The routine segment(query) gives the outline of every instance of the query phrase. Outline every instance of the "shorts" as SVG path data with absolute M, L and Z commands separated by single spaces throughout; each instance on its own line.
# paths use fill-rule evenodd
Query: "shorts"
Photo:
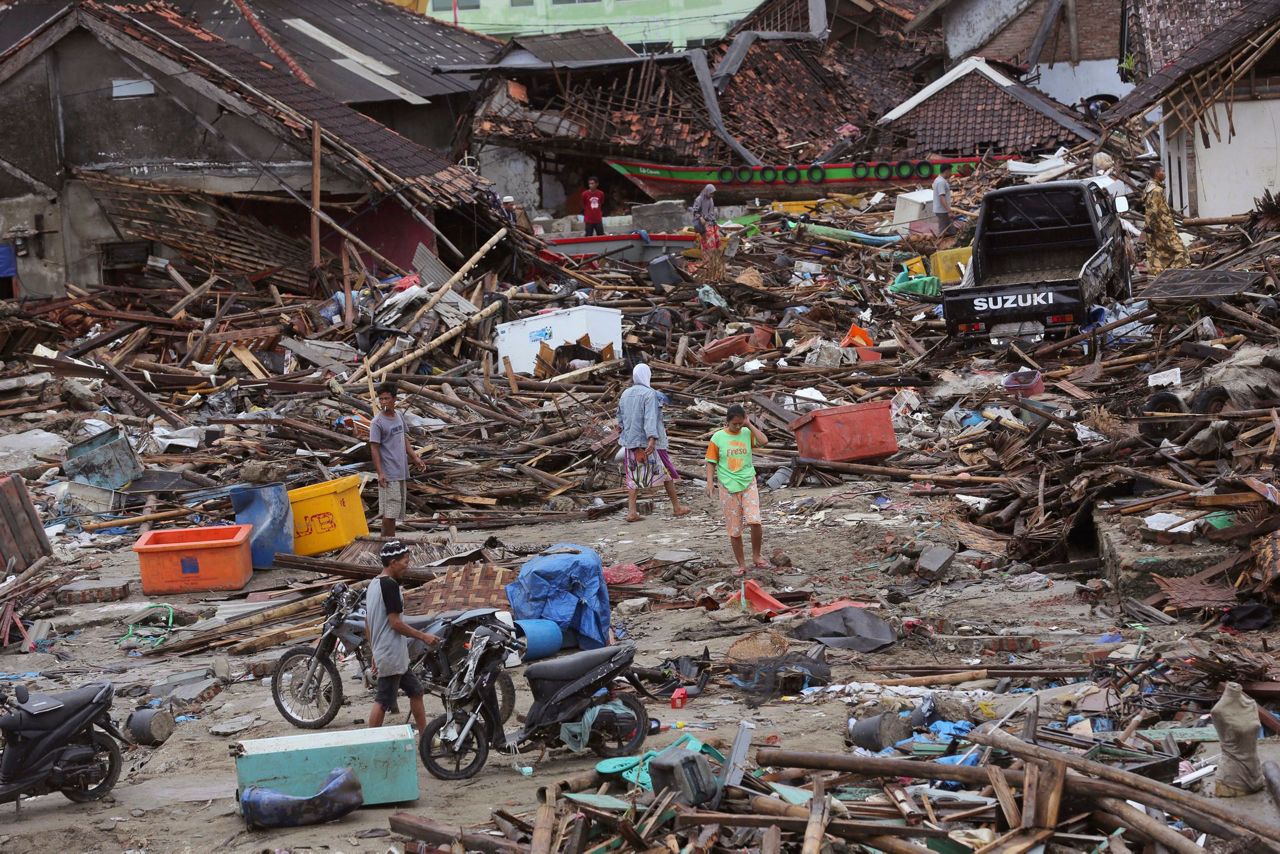
M 948 233 L 952 224 L 952 216 L 949 212 L 935 213 L 936 223 L 935 235 L 941 236 Z
M 585 236 L 604 236 L 605 232 L 604 227 L 602 222 L 597 222 L 593 223 L 584 223 L 585 227 Z
M 410 700 L 424 696 L 424 690 L 418 678 L 410 670 L 406 673 L 378 678 L 375 693 L 375 702 L 386 710 L 396 706 L 397 690 L 402 691 Z
M 730 538 L 737 539 L 742 537 L 744 525 L 761 525 L 760 501 L 757 484 L 753 481 L 748 488 L 740 492 L 732 493 L 720 484 L 720 501 L 724 512 L 727 531 Z
M 384 488 L 379 486 L 378 492 L 380 517 L 384 519 L 393 519 L 398 522 L 404 519 L 407 497 L 407 481 L 400 480 L 398 481 L 389 481 L 389 485 Z

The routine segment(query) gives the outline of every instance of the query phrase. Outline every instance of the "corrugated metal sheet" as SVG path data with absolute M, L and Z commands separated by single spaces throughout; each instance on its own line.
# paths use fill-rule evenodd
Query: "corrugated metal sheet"
M 525 49 L 540 61 L 554 63 L 569 61 L 614 59 L 627 59 L 638 55 L 608 29 L 602 27 L 554 33 L 518 36 L 512 39 L 511 46 Z
M 248 0 L 249 6 L 271 34 L 326 93 L 343 103 L 379 102 L 400 99 L 383 86 L 339 64 L 337 60 L 354 59 L 367 71 L 424 98 L 473 92 L 479 82 L 474 78 L 434 74 L 433 65 L 486 62 L 499 51 L 502 42 L 410 11 L 383 0 Z M 278 65 L 278 60 L 230 0 L 172 0 L 171 5 L 192 17 L 203 28 L 264 61 Z

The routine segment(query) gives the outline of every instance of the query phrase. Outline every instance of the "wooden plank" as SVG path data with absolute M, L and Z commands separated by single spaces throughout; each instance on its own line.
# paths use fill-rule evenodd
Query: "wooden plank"
M 1022 816 L 1011 787 L 1000 768 L 993 766 L 986 766 L 986 772 L 993 788 L 996 797 L 1009 827 L 1014 828 L 1020 827 L 1022 823 Z
M 823 778 L 816 775 L 813 784 L 813 792 L 810 802 L 810 812 L 807 820 L 802 847 L 802 854 L 820 854 L 827 825 L 830 820 L 830 805 L 825 792 L 825 784 Z
M 436 845 L 453 846 L 455 842 L 461 844 L 465 849 L 481 851 L 487 854 L 512 854 L 528 852 L 530 847 L 484 833 L 470 833 L 457 826 L 446 824 L 405 812 L 390 815 L 389 824 L 392 831 L 406 837 Z
M 1033 826 L 1035 815 L 1035 805 L 1038 797 L 1040 766 L 1030 762 L 1026 768 L 1023 783 L 1022 816 L 1021 827 L 1027 830 Z
M 1066 771 L 1065 763 L 1057 761 L 1043 764 L 1038 784 L 1039 790 L 1034 809 L 1034 827 L 1052 829 L 1057 825 L 1064 790 Z

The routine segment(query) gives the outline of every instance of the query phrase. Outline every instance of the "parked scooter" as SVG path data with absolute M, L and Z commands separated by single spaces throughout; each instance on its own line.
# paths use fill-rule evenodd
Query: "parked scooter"
M 523 728 L 502 738 L 505 749 L 518 750 L 531 746 L 543 747 L 566 746 L 578 753 L 590 749 L 604 758 L 634 754 L 644 742 L 649 724 L 646 708 L 635 694 L 613 692 L 614 681 L 626 678 L 636 652 L 634 644 L 626 643 L 532 664 L 524 672 L 535 700 L 526 715 Z M 430 721 L 420 738 L 419 751 L 423 763 L 433 776 L 447 780 L 469 779 L 480 771 L 487 760 L 490 743 L 502 724 L 493 720 L 493 684 L 509 654 L 521 650 L 513 629 L 501 624 L 474 632 L 466 660 L 458 668 L 444 696 L 445 713 Z
M 353 655 L 366 690 L 373 691 L 375 684 L 370 646 L 367 642 L 363 592 L 339 583 L 334 587 L 324 605 L 326 617 L 318 643 L 314 646 L 299 646 L 286 651 L 278 661 L 272 679 L 272 695 L 278 710 L 287 721 L 300 728 L 317 729 L 328 725 L 338 713 L 345 697 L 336 658 L 340 654 Z M 419 677 L 427 694 L 441 695 L 448 685 L 456 664 L 465 658 L 467 636 L 478 627 L 501 622 L 498 609 L 482 608 L 427 616 L 405 616 L 404 621 L 412 627 L 441 638 L 441 642 L 434 650 L 415 640 L 410 642 L 411 668 Z M 511 676 L 504 671 L 496 681 L 504 723 L 514 710 L 515 690 Z
M 25 686 L 16 686 L 12 698 L 0 688 L 0 734 L 4 744 L 0 756 L 0 804 L 58 791 L 74 802 L 92 802 L 106 797 L 118 780 L 123 765 L 119 743 L 125 740 L 110 718 L 114 689 L 110 682 L 89 684 L 71 691 L 50 695 L 31 695 Z

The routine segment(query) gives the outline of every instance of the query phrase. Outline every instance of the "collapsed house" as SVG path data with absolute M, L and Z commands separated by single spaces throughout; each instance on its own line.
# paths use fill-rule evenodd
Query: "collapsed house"
M 1210 4 L 1187 4 L 1166 0 L 1132 0 L 1126 36 L 1131 47 L 1130 62 L 1138 85 L 1106 115 L 1118 123 L 1146 115 L 1151 121 L 1141 132 L 1158 138 L 1162 161 L 1167 166 L 1167 184 L 1174 209 L 1193 217 L 1220 217 L 1248 212 L 1262 193 L 1280 188 L 1274 154 L 1280 140 L 1277 129 L 1280 108 L 1274 96 L 1280 81 L 1280 3 L 1275 0 L 1231 0 Z
M 923 85 L 934 51 L 927 36 L 907 37 L 900 31 L 912 13 L 887 4 L 838 2 L 829 7 L 819 0 L 769 0 L 733 30 L 725 42 L 711 49 L 639 56 L 609 34 L 592 30 L 559 35 L 555 56 L 538 55 L 546 44 L 519 38 L 490 64 L 441 66 L 443 72 L 486 75 L 475 114 L 458 143 L 478 156 L 483 172 L 526 205 L 577 213 L 575 191 L 587 176 L 613 172 L 629 181 L 635 190 L 611 177 L 614 200 L 687 196 L 690 187 L 713 181 L 728 193 L 745 199 L 767 184 L 771 190 L 813 195 L 818 184 L 836 185 L 840 177 L 819 166 L 847 151 L 881 113 Z
M 144 271 L 151 259 L 182 255 L 209 273 L 239 277 L 293 291 L 334 287 L 324 268 L 346 256 L 348 246 L 374 271 L 408 270 L 418 246 L 461 253 L 454 242 L 474 239 L 478 227 L 476 202 L 487 192 L 487 182 L 305 83 L 278 64 L 269 63 L 216 37 L 165 5 L 125 6 L 83 1 L 57 11 L 0 54 L 0 96 L 11 117 L 0 137 L 0 236 L 8 241 L 15 261 L 7 272 L 21 297 L 60 297 L 69 282 L 81 287 L 114 285 Z M 454 211 L 454 221 L 436 225 L 438 212 Z

